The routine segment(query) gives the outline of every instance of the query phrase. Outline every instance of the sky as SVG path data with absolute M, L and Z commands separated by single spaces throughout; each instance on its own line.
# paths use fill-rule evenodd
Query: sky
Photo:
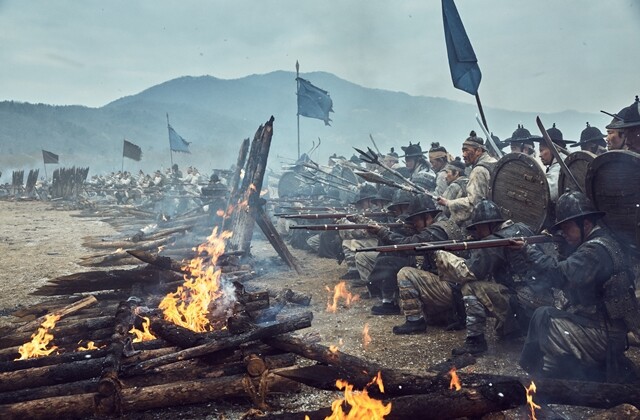
M 411 95 L 442 97 L 474 104 L 476 99 L 452 86 L 447 60 L 440 0 L 381 1 L 339 0 L 308 1 L 300 0 L 183 0 L 179 1 L 151 0 L 80 0 L 0 0 L 0 100 L 97 107 L 176 77 L 209 75 L 227 80 L 279 70 L 295 71 L 295 60 L 300 61 L 300 72 L 325 71 L 366 87 L 405 92 Z M 455 1 L 484 75 L 478 92 L 484 106 L 518 111 L 555 112 L 570 110 L 597 112 L 602 109 L 615 112 L 632 103 L 635 95 L 640 93 L 640 0 L 459 0 Z

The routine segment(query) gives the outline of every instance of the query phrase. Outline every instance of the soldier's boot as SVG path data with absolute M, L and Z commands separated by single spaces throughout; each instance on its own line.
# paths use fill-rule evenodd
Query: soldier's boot
M 481 354 L 487 351 L 488 347 L 485 338 L 484 334 L 476 336 L 468 336 L 465 340 L 463 346 L 452 349 L 452 356 L 458 356 L 468 354 L 474 355 Z
M 424 318 L 420 318 L 417 320 L 413 320 L 407 319 L 405 323 L 401 325 L 394 326 L 392 330 L 394 334 L 399 335 L 414 334 L 418 334 L 426 332 L 427 328 L 427 324 Z
M 372 306 L 371 311 L 372 315 L 397 315 L 401 313 L 400 308 L 397 303 L 393 302 L 384 302 L 380 305 Z

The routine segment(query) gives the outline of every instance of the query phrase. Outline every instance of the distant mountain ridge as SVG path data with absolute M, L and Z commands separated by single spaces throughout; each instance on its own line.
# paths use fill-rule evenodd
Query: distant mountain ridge
M 191 144 L 191 154 L 173 154 L 174 161 L 181 166 L 194 165 L 207 174 L 214 168 L 226 168 L 235 162 L 241 140 L 253 136 L 258 126 L 274 116 L 274 134 L 270 156 L 270 168 L 278 169 L 282 160 L 295 158 L 297 154 L 296 99 L 295 72 L 277 71 L 269 73 L 228 80 L 207 76 L 185 76 L 153 86 L 139 93 L 121 98 L 99 108 L 21 103 L 10 101 L 0 102 L 0 171 L 6 174 L 12 169 L 42 168 L 41 148 L 60 154 L 60 166 L 91 166 L 91 174 L 120 170 L 122 163 L 122 146 L 124 138 L 140 146 L 143 152 L 142 162 L 124 160 L 124 170 L 145 172 L 170 165 L 169 145 L 166 118 L 167 113 L 174 129 Z M 372 147 L 369 137 L 371 133 L 382 152 L 418 141 L 426 151 L 432 141 L 438 141 L 454 155 L 460 155 L 460 146 L 471 130 L 480 131 L 475 121 L 476 106 L 441 98 L 409 95 L 405 93 L 362 87 L 325 72 L 300 74 L 317 86 L 329 91 L 334 103 L 331 127 L 325 127 L 323 121 L 300 117 L 300 152 L 308 152 L 321 138 L 321 145 L 312 157 L 322 163 L 334 152 L 349 157 L 354 153 L 352 147 Z M 596 126 L 603 126 L 608 118 L 601 115 L 567 111 L 553 114 L 540 114 L 543 121 L 550 126 L 554 121 L 568 139 L 576 139 L 587 121 Z M 487 119 L 492 129 L 501 138 L 509 137 L 520 122 L 535 134 L 535 114 L 486 108 Z

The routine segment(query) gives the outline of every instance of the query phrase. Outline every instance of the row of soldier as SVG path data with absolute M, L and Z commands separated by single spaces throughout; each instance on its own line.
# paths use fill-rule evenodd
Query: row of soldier
M 540 161 L 544 165 L 555 213 L 545 232 L 564 239 L 556 244 L 529 243 L 526 238 L 537 239 L 533 227 L 503 217 L 500 207 L 488 199 L 490 182 L 496 159 L 490 155 L 488 145 L 473 130 L 462 145 L 463 164 L 459 159 L 453 160 L 447 151 L 435 142 L 425 156 L 419 143 L 402 147 L 406 167 L 398 168 L 398 157 L 388 153 L 382 165 L 400 172 L 411 182 L 429 192 L 425 194 L 415 194 L 404 189 L 364 185 L 353 204 L 357 210 L 333 224 L 335 229 L 301 239 L 292 234 L 294 241 L 325 256 L 336 256 L 347 263 L 347 272 L 341 277 L 356 287 L 367 286 L 368 296 L 379 301 L 370 308 L 373 315 L 405 315 L 405 322 L 392 329 L 396 335 L 425 333 L 429 325 L 439 325 L 446 330 L 466 329 L 466 340 L 451 351 L 454 355 L 483 353 L 487 351 L 486 331 L 488 318 L 495 318 L 495 335 L 502 340 L 526 336 L 519 364 L 530 373 L 553 377 L 616 381 L 635 380 L 635 366 L 624 356 L 629 332 L 636 333 L 640 323 L 635 287 L 637 255 L 601 222 L 604 212 L 597 210 L 584 193 L 578 191 L 558 192 L 559 165 L 546 142 L 519 125 L 513 135 L 500 145 L 509 145 L 513 153 L 534 154 L 537 141 Z M 605 135 L 588 123 L 578 142 L 569 142 L 555 126 L 547 132 L 556 149 L 566 153 L 567 145 L 601 155 L 607 149 L 640 152 L 640 108 L 637 97 L 635 103 L 614 115 Z M 478 240 L 508 239 L 508 246 L 486 247 L 460 252 L 453 244 L 469 237 Z M 327 195 L 322 202 L 329 208 L 341 205 L 336 196 Z M 410 244 L 424 244 L 432 252 L 420 252 L 418 247 L 404 247 Z M 335 162 L 353 167 L 355 159 L 350 162 L 334 157 Z

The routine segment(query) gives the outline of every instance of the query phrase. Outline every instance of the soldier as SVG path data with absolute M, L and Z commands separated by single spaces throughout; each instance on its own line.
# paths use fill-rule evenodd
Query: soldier
M 421 148 L 420 143 L 413 144 L 410 142 L 408 146 L 400 148 L 405 152 L 404 158 L 406 166 L 410 172 L 410 179 L 414 180 L 418 175 L 425 174 L 431 177 L 435 180 L 435 175 L 430 166 L 429 162 L 423 156 L 424 153 Z
M 403 235 L 383 227 L 375 232 L 383 245 L 391 245 L 450 240 L 461 240 L 463 236 L 459 227 L 453 222 L 446 220 L 436 222 L 435 217 L 440 211 L 435 205 L 434 201 L 427 195 L 419 195 L 413 197 L 409 206 L 406 221 L 412 224 L 416 232 L 411 235 Z M 399 314 L 401 309 L 397 302 L 399 286 L 401 296 L 403 286 L 400 275 L 407 265 L 398 259 L 397 264 L 389 264 L 386 270 L 374 271 L 370 277 L 370 282 L 381 290 L 382 304 L 372 307 L 372 314 L 379 315 Z M 434 270 L 435 266 L 430 258 L 425 257 L 422 266 L 424 270 L 430 269 Z M 401 334 L 405 332 L 398 332 L 394 330 L 394 333 Z
M 355 250 L 359 248 L 369 247 L 377 245 L 379 240 L 367 230 L 341 230 L 339 233 L 342 240 L 342 249 L 344 261 L 346 262 L 348 271 L 339 279 L 359 281 L 361 279 L 355 263 Z M 364 211 L 373 209 L 372 200 L 376 198 L 376 188 L 370 184 L 364 184 L 360 191 L 358 200 L 353 203 L 359 211 Z M 348 224 L 353 223 L 345 218 L 337 221 L 336 223 L 341 223 Z
M 520 335 L 522 323 L 526 322 L 523 303 L 518 298 L 528 299 L 527 304 L 533 304 L 539 300 L 553 302 L 552 297 L 547 290 L 547 296 L 542 295 L 535 299 L 530 299 L 534 294 L 525 283 L 528 270 L 524 250 L 506 247 L 474 249 L 469 258 L 463 259 L 445 251 L 436 251 L 436 261 L 441 280 L 459 284 L 465 307 L 467 335 L 463 346 L 452 349 L 452 355 L 479 354 L 487 350 L 485 335 L 487 317 L 496 318 L 495 330 L 500 339 Z M 472 222 L 467 228 L 476 238 L 491 239 L 531 236 L 533 232 L 527 225 L 504 219 L 497 205 L 491 201 L 484 199 L 474 207 Z
M 561 231 L 567 242 L 574 250 L 566 259 L 562 261 L 531 248 L 526 247 L 526 257 L 535 264 L 537 273 L 535 277 L 545 284 L 561 289 L 568 299 L 568 307 L 564 310 L 548 307 L 538 308 L 533 315 L 519 363 L 527 372 L 551 377 L 596 380 L 621 381 L 630 373 L 628 361 L 624 356 L 627 330 L 637 330 L 640 323 L 637 301 L 634 294 L 633 279 L 628 268 L 627 258 L 621 245 L 606 228 L 597 222 L 605 213 L 597 211 L 582 192 L 567 192 L 560 197 L 557 204 L 556 223 L 552 229 Z
M 429 151 L 429 161 L 433 170 L 436 174 L 436 186 L 434 192 L 436 196 L 442 195 L 447 188 L 445 167 L 449 161 L 449 155 L 446 149 L 437 142 L 433 142 Z
M 558 183 L 560 171 L 560 165 L 556 160 L 553 154 L 542 139 L 537 139 L 540 142 L 539 147 L 540 158 L 542 162 L 546 167 L 546 176 L 550 191 L 550 200 L 555 203 L 558 198 Z M 555 123 L 547 132 L 553 143 L 561 148 L 559 152 L 561 156 L 566 156 L 569 154 L 566 150 L 567 144 L 574 143 L 576 142 L 574 141 L 565 140 L 561 131 L 557 129 Z
M 355 255 L 356 264 L 361 280 L 367 285 L 369 293 L 369 297 L 381 297 L 380 283 L 391 267 L 409 265 L 411 262 L 406 254 L 383 253 L 383 254 L 373 251 L 359 252 Z M 404 222 L 407 214 L 408 208 L 413 197 L 412 193 L 402 190 L 396 190 L 393 196 L 392 202 L 387 207 L 387 211 L 396 219 L 389 222 Z M 394 228 L 393 231 L 404 236 L 408 235 L 416 232 L 409 232 L 409 228 Z M 357 217 L 364 223 L 370 223 L 372 220 Z M 391 269 L 394 277 L 398 269 Z M 376 273 L 371 277 L 372 271 Z
M 393 147 L 391 147 L 390 152 L 385 155 L 382 161 L 384 165 L 390 168 L 395 169 L 399 168 L 400 167 L 399 162 L 399 157 L 397 153 L 395 151 Z
M 457 158 L 450 162 L 444 168 L 446 175 L 445 179 L 447 184 L 447 188 L 442 195 L 442 197 L 448 200 L 453 200 L 467 196 L 467 185 L 469 180 L 465 173 L 465 166 L 458 156 Z M 452 215 L 447 207 L 443 207 L 443 212 L 441 216 L 449 218 L 455 222 L 460 226 L 464 225 L 465 221 L 456 219 L 459 214 Z
M 629 107 L 625 107 L 616 114 L 605 113 L 608 115 L 613 116 L 611 123 L 605 127 L 607 131 L 606 144 L 607 142 L 607 148 L 609 151 L 614 150 L 626 150 L 626 145 L 625 130 L 620 127 L 622 121 L 626 112 Z
M 637 95 L 633 104 L 626 108 L 624 114 L 620 116 L 624 119 L 616 124 L 616 128 L 624 130 L 624 137 L 626 141 L 626 147 L 627 149 L 636 153 L 640 153 L 640 101 Z
M 510 146 L 510 151 L 513 153 L 523 153 L 532 157 L 535 157 L 535 151 L 534 138 L 529 131 L 521 125 L 519 123 L 517 129 L 513 132 L 511 137 L 505 140 Z
M 596 127 L 591 127 L 587 121 L 586 127 L 581 133 L 579 142 L 568 146 L 572 148 L 579 146 L 581 150 L 590 152 L 596 155 L 599 155 L 607 151 L 607 144 L 604 139 L 606 136 Z
M 438 204 L 447 208 L 449 212 L 456 221 L 460 221 L 461 225 L 470 219 L 474 206 L 488 196 L 489 183 L 491 171 L 497 160 L 489 155 L 484 144 L 484 140 L 476 135 L 475 131 L 471 131 L 470 135 L 464 142 L 462 148 L 464 162 L 468 167 L 472 167 L 467 186 L 467 196 L 451 200 L 441 197 L 438 198 Z

